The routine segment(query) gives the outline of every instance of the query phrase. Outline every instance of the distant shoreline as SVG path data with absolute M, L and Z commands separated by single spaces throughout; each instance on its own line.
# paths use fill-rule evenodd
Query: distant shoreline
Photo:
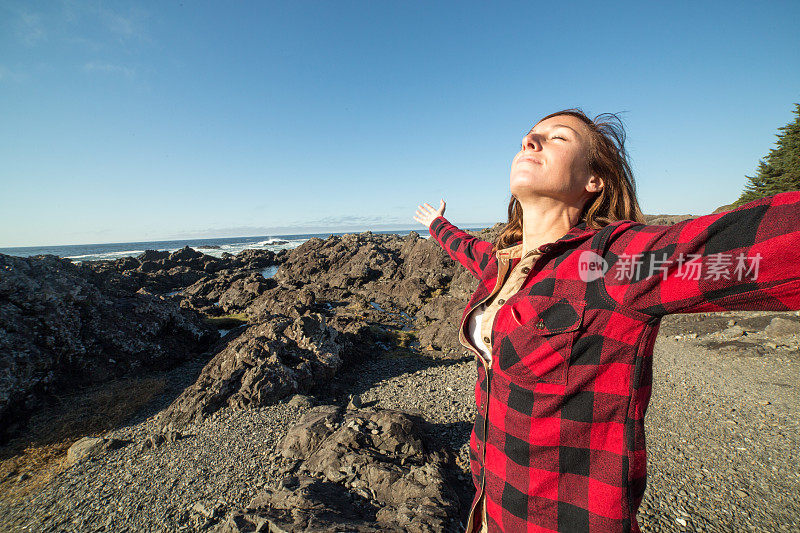
M 257 236 L 206 238 L 111 243 L 81 244 L 64 245 L 13 247 L 0 248 L 0 254 L 22 257 L 41 255 L 52 255 L 73 260 L 75 262 L 119 259 L 123 257 L 136 257 L 148 249 L 155 250 L 174 251 L 188 246 L 209 255 L 220 256 L 224 253 L 236 254 L 247 249 L 267 249 L 277 252 L 283 249 L 292 249 L 312 238 L 327 238 L 332 235 L 342 235 L 369 231 L 374 234 L 392 234 L 405 235 L 414 230 L 424 238 L 430 237 L 422 225 L 416 228 L 393 230 L 372 230 L 294 234 L 277 234 Z M 464 228 L 471 231 L 478 231 L 488 226 L 472 228 Z
M 280 238 L 289 239 L 319 237 L 324 238 L 330 235 L 341 235 L 353 233 L 363 233 L 368 231 L 378 234 L 405 234 L 415 231 L 419 233 L 425 232 L 425 228 L 420 225 L 416 227 L 395 229 L 359 229 L 340 231 L 328 231 L 308 233 L 267 233 L 260 235 L 255 235 L 212 237 L 195 237 L 183 239 L 162 239 L 143 241 L 133 241 L 98 243 L 63 244 L 49 245 L 10 246 L 0 247 L 0 252 L 7 255 L 28 256 L 37 254 L 28 254 L 16 253 L 36 249 L 46 249 L 80 247 L 152 244 L 182 242 L 204 244 L 213 244 L 221 240 L 234 240 Z M 492 226 L 493 224 L 485 225 L 463 225 L 465 229 L 472 231 L 480 230 Z
M 195 237 L 180 239 L 162 239 L 143 241 L 134 241 L 99 243 L 89 243 L 31 246 L 10 246 L 0 247 L 0 253 L 10 255 L 25 257 L 47 253 L 61 257 L 69 257 L 75 254 L 66 255 L 50 252 L 39 252 L 39 250 L 67 249 L 97 247 L 113 247 L 124 246 L 140 248 L 145 245 L 150 246 L 155 244 L 157 250 L 169 250 L 173 243 L 184 243 L 178 249 L 187 245 L 191 247 L 196 244 L 198 246 L 216 245 L 221 242 L 250 240 L 283 239 L 295 240 L 300 239 L 306 240 L 313 237 L 326 238 L 331 235 L 357 234 L 367 232 L 378 234 L 393 234 L 404 235 L 414 231 L 425 237 L 429 236 L 427 230 L 421 225 L 406 228 L 372 229 L 355 228 L 338 231 L 321 231 L 305 233 L 274 233 L 270 232 L 259 235 L 248 235 L 213 237 Z M 685 214 L 681 215 L 671 214 L 644 214 L 647 224 L 671 224 L 687 218 L 694 218 L 701 215 Z M 457 226 L 467 231 L 480 231 L 506 222 L 500 221 L 489 223 L 475 223 L 465 224 L 450 220 Z
M 168 240 L 162 240 L 39 246 L 7 247 L 0 248 L 0 254 L 22 257 L 41 255 L 52 255 L 70 259 L 75 262 L 119 259 L 123 257 L 136 257 L 147 249 L 172 252 L 188 246 L 209 255 L 220 257 L 224 253 L 236 254 L 247 249 L 267 249 L 277 252 L 283 249 L 292 249 L 312 238 L 325 239 L 333 235 L 358 234 L 362 233 L 406 235 L 415 230 L 422 238 L 429 238 L 428 230 L 421 225 L 403 229 L 358 229 L 343 231 L 330 231 L 294 234 L 269 234 L 254 236 L 210 237 Z M 691 218 L 697 215 L 666 215 L 645 215 L 648 224 L 671 224 L 686 218 Z M 467 231 L 481 231 L 503 222 L 499 221 L 486 224 L 464 224 L 458 226 Z M 286 240 L 285 244 L 277 243 Z

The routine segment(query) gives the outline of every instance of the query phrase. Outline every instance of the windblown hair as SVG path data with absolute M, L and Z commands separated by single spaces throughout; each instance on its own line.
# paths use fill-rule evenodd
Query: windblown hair
M 585 203 L 579 218 L 579 222 L 585 221 L 588 228 L 599 229 L 619 220 L 631 220 L 646 223 L 636 197 L 635 183 L 630 166 L 628 154 L 624 146 L 625 134 L 621 119 L 612 113 L 606 113 L 596 116 L 592 121 L 579 107 L 550 114 L 542 118 L 539 122 L 558 115 L 568 115 L 578 118 L 586 125 L 590 135 L 590 143 L 588 161 L 590 172 L 603 179 L 603 188 Z M 508 222 L 494 243 L 494 250 L 506 248 L 521 241 L 523 233 L 523 209 L 517 198 L 512 195 L 508 208 Z

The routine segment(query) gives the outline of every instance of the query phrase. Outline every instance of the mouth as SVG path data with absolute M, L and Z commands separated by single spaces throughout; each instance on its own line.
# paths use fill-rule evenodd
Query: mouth
M 517 161 L 520 162 L 524 162 L 522 161 L 529 162 L 535 164 L 541 164 L 541 161 L 530 156 L 523 156 Z

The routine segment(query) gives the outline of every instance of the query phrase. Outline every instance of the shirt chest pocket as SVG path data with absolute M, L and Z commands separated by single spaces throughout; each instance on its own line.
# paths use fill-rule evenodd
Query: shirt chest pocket
M 555 297 L 526 295 L 509 303 L 506 321 L 508 334 L 501 340 L 498 351 L 498 367 L 511 377 L 524 383 L 542 382 L 556 384 L 566 384 L 569 362 L 573 344 L 582 323 L 585 301 Z

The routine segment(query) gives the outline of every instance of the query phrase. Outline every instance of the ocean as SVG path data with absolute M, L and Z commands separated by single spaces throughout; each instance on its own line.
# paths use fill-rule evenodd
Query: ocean
M 251 249 L 265 249 L 277 252 L 283 249 L 294 249 L 313 237 L 326 238 L 332 235 L 343 235 L 350 232 L 334 233 L 324 233 L 289 235 L 275 235 L 255 237 L 236 237 L 157 241 L 53 246 L 0 248 L 2 254 L 25 257 L 46 254 L 67 258 L 75 262 L 118 259 L 123 257 L 138 256 L 146 250 L 162 250 L 171 252 L 187 246 L 208 255 L 219 257 L 225 252 L 235 255 L 244 250 Z M 394 234 L 405 236 L 413 230 L 403 231 L 399 230 L 385 231 L 373 231 L 374 234 Z M 422 238 L 430 238 L 429 232 L 421 225 L 419 229 L 413 228 Z

